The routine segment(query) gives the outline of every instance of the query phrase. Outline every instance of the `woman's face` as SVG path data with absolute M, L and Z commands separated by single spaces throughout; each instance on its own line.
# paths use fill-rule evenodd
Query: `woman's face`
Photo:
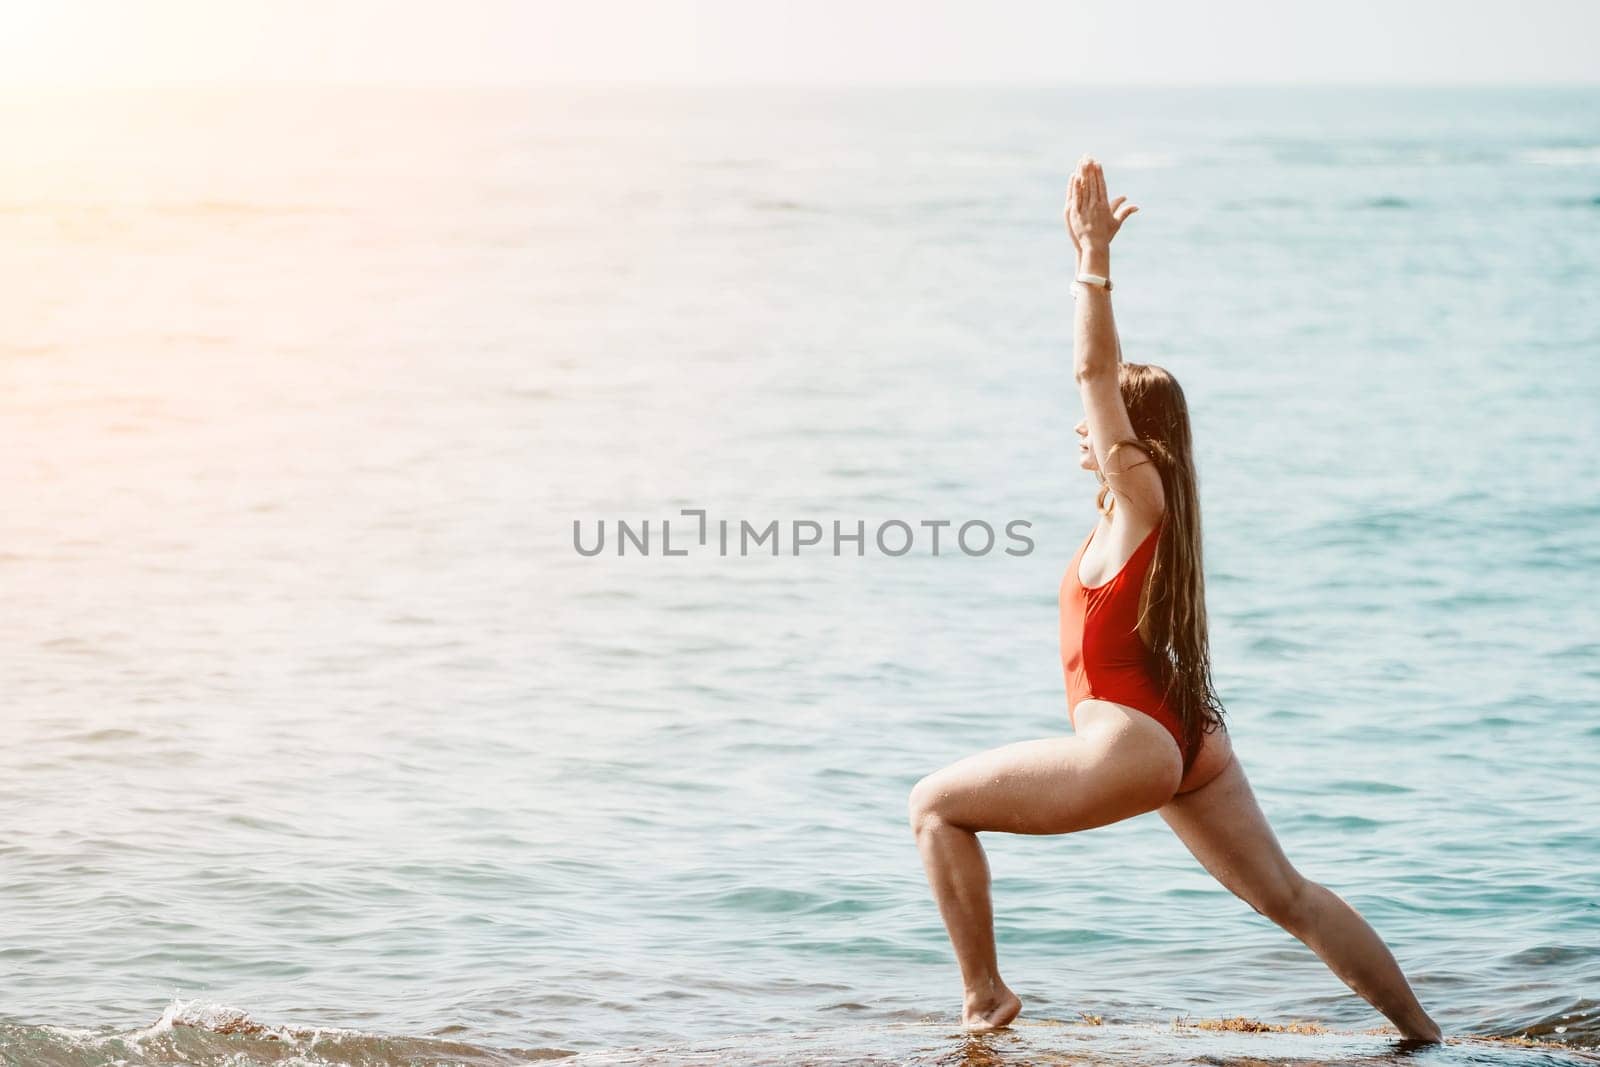
M 1086 417 L 1075 426 L 1075 431 L 1079 438 L 1079 464 L 1082 469 L 1093 471 L 1099 470 L 1094 450 L 1091 446 L 1088 434 L 1088 426 Z

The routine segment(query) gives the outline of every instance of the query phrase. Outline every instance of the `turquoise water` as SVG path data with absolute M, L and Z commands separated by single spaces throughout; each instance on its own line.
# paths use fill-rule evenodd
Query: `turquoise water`
M 1289 857 L 1373 922 L 1449 1036 L 1526 1037 L 1600 1050 L 1600 316 L 1600 91 L 1089 91 L 889 90 L 156 92 L 2 97 L 0 473 L 0 710 L 0 1060 L 10 1063 L 500 1063 L 577 1054 L 580 1062 L 1046 1062 L 1073 1049 L 1106 1062 L 1377 1062 L 1390 1052 L 1384 1021 L 1297 942 L 1215 884 L 1154 814 L 1066 838 L 987 836 L 1002 969 L 1026 1003 L 1016 1030 L 972 1043 L 958 1035 L 958 972 L 906 823 L 906 796 L 918 777 L 982 747 L 1069 731 L 1054 617 L 1060 572 L 1093 523 L 1093 479 L 1075 467 L 1068 244 L 1059 220 L 1067 173 L 1086 150 L 1141 207 L 1114 250 L 1123 354 L 1178 374 L 1193 408 L 1201 476 L 1215 673 L 1240 757 Z M 1030 522 L 1031 553 L 790 554 L 578 554 L 572 526 L 672 520 L 676 547 L 687 507 L 735 523 Z M 1582 1053 L 1461 1043 L 1422 1054 L 1427 1063 L 1571 1062 Z M 1196 1036 L 1173 1021 L 1236 1015 L 1336 1033 Z

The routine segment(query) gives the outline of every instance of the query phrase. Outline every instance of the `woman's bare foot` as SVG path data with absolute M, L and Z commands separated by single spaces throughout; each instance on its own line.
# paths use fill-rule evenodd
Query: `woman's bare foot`
M 1422 1043 L 1442 1043 L 1442 1033 L 1436 1023 L 1424 1014 L 1425 1022 L 1422 1026 L 1402 1028 L 1402 1036 L 1406 1041 Z
M 965 995 L 962 1020 L 963 1028 L 969 1032 L 981 1032 L 1004 1028 L 1019 1014 L 1022 1002 L 1019 997 L 1002 982 L 998 980 L 986 991 L 970 991 Z

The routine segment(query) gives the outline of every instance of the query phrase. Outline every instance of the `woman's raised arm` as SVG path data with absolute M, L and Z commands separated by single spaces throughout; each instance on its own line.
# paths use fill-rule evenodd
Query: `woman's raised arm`
M 1142 448 L 1128 447 L 1109 453 L 1115 443 L 1138 440 L 1122 397 L 1119 382 L 1121 353 L 1111 305 L 1110 288 L 1074 280 L 1077 294 L 1074 323 L 1074 379 L 1078 383 L 1087 418 L 1090 446 L 1094 450 L 1096 463 L 1112 492 L 1130 508 L 1155 519 L 1164 511 L 1164 499 L 1160 475 Z M 1097 161 L 1085 156 L 1070 182 L 1065 215 L 1067 227 L 1077 252 L 1077 272 L 1110 279 L 1110 245 L 1125 220 L 1139 209 L 1120 196 L 1113 202 L 1108 199 L 1103 171 Z

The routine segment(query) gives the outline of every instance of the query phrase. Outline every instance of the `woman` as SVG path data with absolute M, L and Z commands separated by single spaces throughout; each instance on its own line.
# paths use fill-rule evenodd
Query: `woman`
M 1071 179 L 1065 217 L 1077 254 L 1074 373 L 1087 415 L 1078 425 L 1080 466 L 1098 475 L 1097 525 L 1073 557 L 1060 588 L 1062 650 L 1073 735 L 1019 742 L 967 757 L 919 781 L 909 797 L 910 818 L 927 875 L 959 960 L 965 991 L 962 1025 L 973 1032 L 1004 1027 L 1019 1014 L 1021 1002 L 999 975 L 994 944 L 988 865 L 976 833 L 1061 834 L 1097 827 L 1156 810 L 1208 871 L 1249 905 L 1307 944 L 1346 984 L 1390 1019 L 1409 1040 L 1440 1041 L 1440 1030 L 1418 1002 L 1391 953 L 1373 929 L 1341 897 L 1297 872 L 1283 853 L 1233 752 L 1210 676 L 1197 487 L 1185 398 L 1174 378 L 1157 366 L 1122 363 L 1111 308 L 1109 244 L 1136 206 L 1108 198 L 1101 166 L 1086 156 Z

